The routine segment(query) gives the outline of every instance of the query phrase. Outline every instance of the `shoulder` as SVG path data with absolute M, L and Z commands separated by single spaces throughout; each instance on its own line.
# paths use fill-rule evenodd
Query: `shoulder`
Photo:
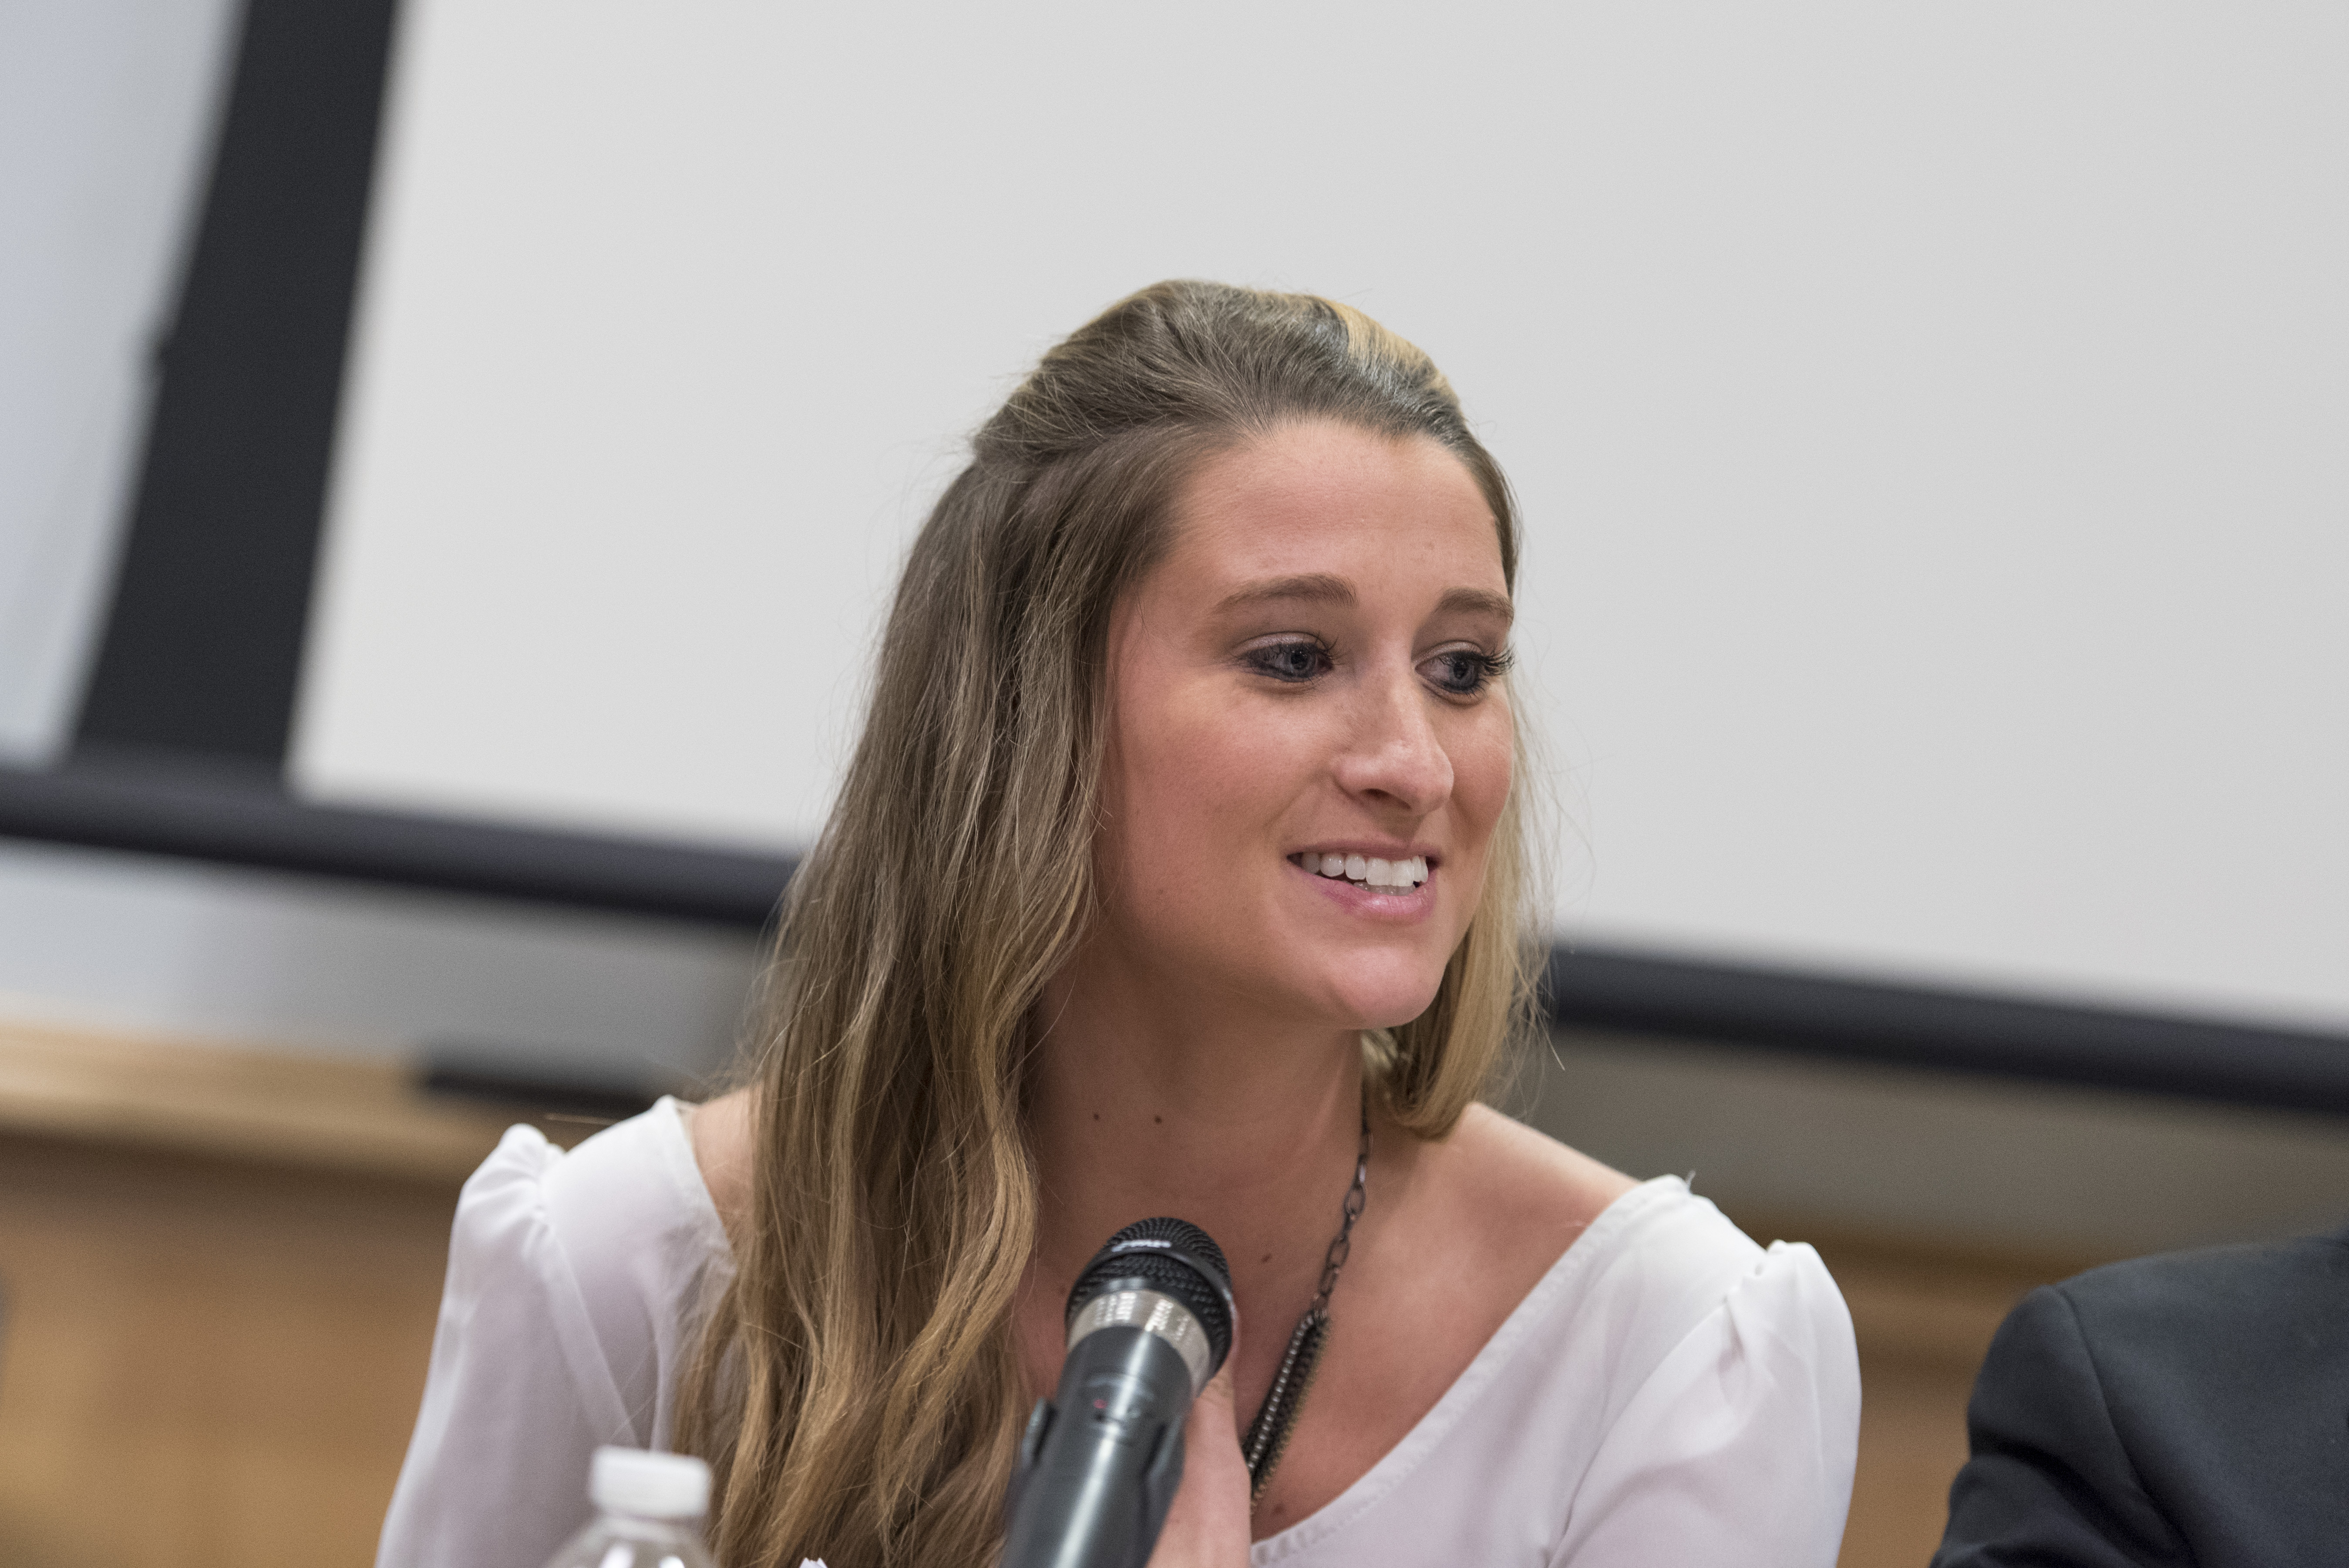
M 1427 1161 L 1440 1194 L 1443 1226 L 1461 1251 L 1514 1254 L 1525 1277 L 1512 1301 L 1555 1274 L 1573 1283 L 1577 1293 L 1635 1292 L 1654 1310 L 1667 1299 L 1684 1299 L 1683 1313 L 1702 1314 L 1733 1295 L 1785 1297 L 1847 1325 L 1840 1298 L 1816 1252 L 1806 1244 L 1758 1244 L 1678 1177 L 1638 1181 L 1486 1107 L 1474 1107 L 1452 1138 L 1433 1148 Z
M 1584 1402 L 1598 1438 L 1555 1560 L 1820 1564 L 1836 1560 L 1857 1464 L 1861 1392 L 1856 1338 L 1843 1298 L 1813 1247 L 1780 1241 L 1759 1245 L 1675 1175 L 1645 1181 L 1612 1204 L 1559 1264 L 1560 1312 L 1551 1343 L 1578 1348 L 1593 1368 Z
M 1528 1496 L 1565 1482 L 1551 1561 L 1819 1563 L 1833 1561 L 1856 1466 L 1860 1394 L 1855 1339 L 1843 1299 L 1814 1249 L 1797 1243 L 1756 1243 L 1677 1176 L 1636 1182 L 1571 1152 L 1510 1136 L 1494 1162 L 1505 1173 L 1514 1162 L 1544 1195 L 1530 1203 L 1551 1236 L 1571 1233 L 1464 1385 L 1459 1432 L 1463 1454 Z
M 1450 1135 L 1413 1150 L 1417 1181 L 1425 1193 L 1425 1222 L 1464 1253 L 1517 1257 L 1524 1277 L 1508 1297 L 1514 1302 L 1614 1202 L 1639 1185 L 1634 1180 L 1483 1104 L 1472 1105 Z
M 538 1177 L 550 1219 L 566 1238 L 596 1249 L 612 1244 L 633 1248 L 683 1243 L 698 1251 L 724 1243 L 712 1195 L 700 1172 L 688 1130 L 688 1119 L 699 1119 L 696 1109 L 665 1098 L 646 1112 L 600 1130 L 566 1153 L 543 1160 Z
M 2337 1437 L 2343 1407 L 2349 1406 L 2349 1342 L 2338 1326 L 2349 1317 L 2349 1236 L 2336 1234 L 2269 1244 L 2230 1246 L 2158 1255 L 2095 1270 L 2028 1297 L 2002 1329 L 1982 1384 L 2020 1374 L 2026 1379 L 2060 1345 L 2081 1365 L 2081 1385 L 2142 1450 L 2173 1447 L 2179 1453 L 2235 1449 L 2246 1455 L 2261 1449 L 2267 1434 L 2295 1426 Z
M 1676 1176 L 1640 1181 L 1486 1109 L 1477 1108 L 1454 1135 L 1461 1147 L 1446 1184 L 1456 1250 L 1515 1258 L 1513 1329 L 1556 1350 L 1570 1341 L 1576 1366 L 1608 1387 L 1607 1401 L 1619 1408 L 1675 1357 L 1711 1357 L 1725 1347 L 1736 1357 L 1814 1367 L 1820 1398 L 1857 1408 L 1857 1358 L 1848 1311 L 1822 1261 L 1809 1245 L 1779 1242 L 1761 1246 Z
M 650 1321 L 672 1317 L 713 1264 L 730 1260 L 726 1238 L 686 1134 L 685 1108 L 666 1098 L 647 1112 L 601 1130 L 566 1153 L 527 1126 L 510 1129 L 496 1150 L 464 1185 L 452 1237 L 450 1284 L 464 1272 L 525 1275 L 540 1290 L 584 1308 L 600 1339 L 636 1337 Z
M 539 1337 L 532 1353 L 556 1353 L 585 1408 L 601 1426 L 642 1434 L 658 1429 L 673 1373 L 715 1294 L 732 1274 L 731 1251 L 694 1160 L 685 1120 L 689 1109 L 666 1098 L 644 1113 L 601 1130 L 566 1153 L 526 1126 L 510 1129 L 497 1150 L 464 1186 L 454 1226 L 446 1300 L 485 1328 L 495 1322 Z M 498 1347 L 486 1340 L 474 1350 L 494 1356 Z
M 1606 1346 L 1617 1398 L 1682 1404 L 1697 1387 L 1712 1388 L 1708 1368 L 1742 1370 L 1716 1391 L 1750 1416 L 1790 1397 L 1804 1407 L 1804 1421 L 1829 1434 L 1845 1422 L 1856 1426 L 1859 1400 L 1856 1341 L 1847 1306 L 1818 1253 L 1807 1243 L 1756 1242 L 1676 1175 L 1643 1181 L 1610 1205 L 1559 1263 L 1557 1287 L 1567 1312 L 1560 1330 L 1590 1335 Z
M 1952 1483 L 1944 1535 L 1932 1561 L 1936 1568 L 1967 1568 L 2022 1560 L 2056 1562 L 2102 1568 L 2191 1563 L 2192 1553 L 2165 1508 L 2150 1492 L 2116 1425 L 2073 1305 L 2060 1287 L 2044 1286 L 2029 1293 L 2001 1325 L 1980 1369 L 1967 1409 L 1969 1457 Z
M 2083 1332 L 2092 1336 L 2197 1336 L 2209 1329 L 2239 1332 L 2270 1322 L 2282 1328 L 2302 1320 L 2335 1324 L 2349 1307 L 2349 1232 L 2273 1243 L 2221 1246 L 2143 1257 L 2089 1271 L 2054 1287 L 2076 1315 Z
M 2349 1347 L 2336 1329 L 2349 1312 L 2349 1235 L 2335 1234 L 2269 1244 L 2225 1246 L 2150 1256 L 2097 1268 L 2026 1297 L 2001 1328 L 1982 1373 L 1982 1387 L 1994 1390 L 2003 1378 L 2036 1382 L 2052 1357 L 2069 1356 L 2079 1363 L 2082 1386 L 2121 1412 L 2139 1405 L 2177 1414 L 2202 1403 L 2218 1409 L 2294 1386 L 2323 1367 L 2349 1377 Z
M 667 1439 L 675 1387 L 710 1290 L 731 1271 L 724 1236 L 695 1165 L 679 1105 L 666 1099 L 643 1115 L 603 1130 L 566 1153 L 530 1127 L 513 1127 L 463 1187 L 452 1229 L 450 1264 L 421 1409 L 385 1524 L 379 1564 L 543 1561 L 578 1522 L 577 1491 L 595 1445 L 657 1446 Z
M 2336 1327 L 2349 1311 L 2349 1234 L 2265 1245 L 2223 1247 L 2153 1256 L 2106 1266 L 2029 1294 L 2000 1326 L 1980 1372 L 1967 1414 L 1971 1455 L 1952 1491 L 1949 1532 L 1937 1563 L 1961 1565 L 2060 1540 L 2070 1561 L 2102 1563 L 2191 1562 L 2212 1542 L 2259 1544 L 2244 1560 L 2306 1561 L 2309 1542 L 2337 1538 L 2344 1521 L 2339 1506 L 2308 1507 L 2310 1498 L 2334 1497 L 2341 1412 L 2349 1403 L 2349 1346 Z

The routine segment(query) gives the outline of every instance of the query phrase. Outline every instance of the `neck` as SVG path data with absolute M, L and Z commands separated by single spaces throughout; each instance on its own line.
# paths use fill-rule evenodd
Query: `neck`
M 1310 1298 L 1352 1174 L 1360 1141 L 1362 1085 L 1359 1035 L 1320 1024 L 1281 1026 L 1245 1005 L 1216 1008 L 1195 995 L 1179 1001 L 1105 976 L 1082 963 L 1048 990 L 1028 1109 L 1040 1177 L 1040 1235 L 1032 1284 L 1053 1299 L 1064 1296 L 1079 1268 L 1114 1230 L 1148 1216 L 1174 1215 L 1204 1227 L 1229 1259 L 1249 1349 L 1276 1351 Z

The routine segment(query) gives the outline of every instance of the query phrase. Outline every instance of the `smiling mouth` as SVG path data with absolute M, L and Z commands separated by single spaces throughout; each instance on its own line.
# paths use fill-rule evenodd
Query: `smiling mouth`
M 1291 864 L 1330 880 L 1343 880 L 1372 892 L 1392 896 L 1410 894 L 1429 879 L 1429 868 L 1424 856 L 1394 861 L 1362 856 L 1306 851 L 1286 857 Z

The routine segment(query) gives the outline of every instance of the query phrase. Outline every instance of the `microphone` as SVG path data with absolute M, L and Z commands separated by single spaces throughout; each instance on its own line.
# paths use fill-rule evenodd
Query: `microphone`
M 1227 1264 L 1217 1244 L 1201 1229 L 1176 1218 L 1143 1219 L 1117 1232 L 1081 1273 L 1068 1304 L 1068 1346 L 1054 1398 L 1039 1401 L 1028 1424 L 1007 1498 L 1007 1542 L 1000 1568 L 1143 1568 L 1160 1534 L 1183 1471 L 1183 1426 L 1191 1402 L 1215 1375 L 1230 1350 L 1235 1313 Z

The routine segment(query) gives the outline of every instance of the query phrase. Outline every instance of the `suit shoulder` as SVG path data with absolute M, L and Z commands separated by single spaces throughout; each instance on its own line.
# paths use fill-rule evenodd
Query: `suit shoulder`
M 2309 1314 L 2335 1319 L 2349 1307 L 2349 1233 L 2269 1243 L 2236 1244 L 2153 1255 L 2093 1269 L 2054 1287 L 2077 1315 L 2085 1333 L 2124 1328 L 2136 1332 L 2196 1333 L 2222 1325 L 2232 1328 L 2264 1320 L 2287 1320 Z

